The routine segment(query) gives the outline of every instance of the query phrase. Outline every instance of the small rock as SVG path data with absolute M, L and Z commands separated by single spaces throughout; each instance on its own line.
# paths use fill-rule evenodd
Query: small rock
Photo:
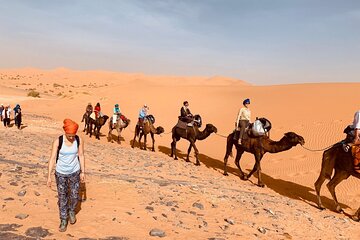
M 266 229 L 262 227 L 258 227 L 258 229 L 257 229 L 260 233 L 265 234 L 266 233 Z
M 283 233 L 283 236 L 287 239 L 292 239 L 292 236 L 288 233 L 284 232 L 286 233 Z
M 204 206 L 200 203 L 196 202 L 195 204 L 194 202 L 192 206 L 197 208 L 201 210 L 204 210 Z
M 11 197 L 6 198 L 3 200 L 7 201 L 11 201 L 15 199 Z
M 216 238 L 208 238 L 208 240 L 226 240 L 224 238 L 220 238 L 214 237 Z
M 37 196 L 41 196 L 39 195 L 41 194 L 36 191 L 34 191 L 34 194 Z
M 14 217 L 22 220 L 25 219 L 30 215 L 26 214 L 19 214 Z
M 234 223 L 236 222 L 232 219 L 225 219 L 223 220 L 232 225 L 236 224 Z
M 26 192 L 26 190 L 21 190 L 18 194 L 18 196 L 22 197 L 25 196 Z
M 162 212 L 162 216 L 166 218 L 167 218 L 167 215 L 163 213 Z
M 43 238 L 49 235 L 51 233 L 48 230 L 41 227 L 32 227 L 34 228 L 30 228 L 26 230 L 25 235 L 27 236 L 39 238 Z
M 166 236 L 165 232 L 159 229 L 152 229 L 149 233 L 150 236 L 164 237 Z
M 147 206 L 145 209 L 149 211 L 154 211 L 154 207 L 151 206 Z

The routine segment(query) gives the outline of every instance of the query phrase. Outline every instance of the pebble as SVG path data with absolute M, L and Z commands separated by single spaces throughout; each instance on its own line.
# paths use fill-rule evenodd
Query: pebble
M 26 192 L 26 190 L 21 190 L 17 195 L 21 197 L 24 196 L 25 196 Z
M 34 193 L 36 196 L 40 196 L 40 193 L 36 191 L 34 191 Z
M 155 229 L 157 228 L 153 229 L 149 232 L 150 237 L 151 236 L 164 237 L 166 236 L 165 232 L 159 229 Z
M 27 229 L 25 233 L 26 237 L 27 236 L 38 238 L 43 238 L 49 235 L 51 233 L 48 230 L 41 227 L 33 227 L 28 229 Z
M 266 229 L 262 227 L 258 227 L 258 229 L 257 229 L 260 233 L 265 234 L 266 234 Z
M 232 219 L 226 218 L 228 219 L 225 219 L 223 220 L 232 225 L 236 224 L 234 223 L 236 222 Z
M 201 210 L 204 210 L 204 206 L 200 203 L 196 202 L 195 203 L 194 202 L 192 206 L 197 208 Z
M 25 219 L 30 215 L 26 214 L 18 214 L 14 217 L 20 219 L 22 220 Z

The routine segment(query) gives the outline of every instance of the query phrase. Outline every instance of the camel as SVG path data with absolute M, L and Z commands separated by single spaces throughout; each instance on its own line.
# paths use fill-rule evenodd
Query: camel
M 235 145 L 237 152 L 235 160 L 235 163 L 238 168 L 240 172 L 240 179 L 245 180 L 249 179 L 253 173 L 257 172 L 258 178 L 258 186 L 263 187 L 265 186 L 262 181 L 261 174 L 261 167 L 260 162 L 265 153 L 276 153 L 288 150 L 295 146 L 299 144 L 303 145 L 305 143 L 304 138 L 292 132 L 285 133 L 283 138 L 278 141 L 271 140 L 268 136 L 264 136 L 255 138 L 251 137 L 244 138 L 241 145 L 239 145 L 237 140 L 234 140 L 234 132 L 227 137 L 227 141 L 226 152 L 224 159 L 224 175 L 228 177 L 227 168 L 227 164 L 228 158 L 231 154 L 233 145 Z M 255 158 L 255 163 L 253 168 L 249 174 L 245 175 L 240 166 L 240 161 L 241 157 L 244 152 L 248 152 L 253 154 Z
M 94 126 L 94 134 L 96 137 L 96 139 L 100 140 L 100 130 L 103 125 L 105 125 L 105 124 L 109 117 L 106 115 L 98 117 L 96 120 L 95 120 L 90 117 L 88 119 L 87 133 L 85 134 L 90 134 L 90 138 L 92 136 L 93 124 Z
M 117 140 L 117 141 L 119 144 L 121 143 L 120 140 L 122 130 L 126 128 L 130 123 L 130 120 L 125 117 L 124 116 L 125 122 L 122 118 L 118 118 L 116 122 L 115 127 L 113 127 L 113 117 L 111 117 L 109 121 L 109 126 L 108 139 L 109 143 L 110 141 L 113 142 L 111 133 L 112 133 L 113 130 L 116 129 L 118 135 Z
M 319 209 L 325 209 L 322 203 L 320 196 L 320 190 L 322 185 L 326 179 L 331 180 L 327 183 L 327 187 L 330 192 L 335 203 L 337 213 L 338 212 L 342 212 L 342 209 L 338 202 L 335 192 L 335 187 L 341 182 L 346 179 L 350 176 L 353 176 L 360 179 L 360 174 L 354 170 L 353 161 L 353 157 L 351 151 L 345 152 L 343 149 L 342 145 L 344 141 L 335 144 L 328 150 L 324 151 L 322 159 L 321 171 L 319 176 L 315 184 L 314 183 L 317 196 Z M 359 220 L 360 208 L 353 217 L 354 220 Z M 334 175 L 332 176 L 333 171 L 334 171 Z
M 136 142 L 136 137 L 139 137 L 139 141 L 140 149 L 147 150 L 147 145 L 146 147 L 147 141 L 147 135 L 150 133 L 152 140 L 152 150 L 154 153 L 155 149 L 155 140 L 154 135 L 156 134 L 158 135 L 164 132 L 164 128 L 160 126 L 155 128 L 153 124 L 154 124 L 155 120 L 153 116 L 151 115 L 150 115 L 145 118 L 148 118 L 144 121 L 144 125 L 143 128 L 139 128 L 141 127 L 137 124 L 135 128 L 135 133 L 134 138 L 132 144 L 132 148 L 134 148 L 135 140 Z M 141 146 L 141 140 L 144 135 L 144 144 L 142 148 Z
M 180 128 L 176 126 L 173 127 L 172 132 L 172 138 L 173 140 L 171 144 L 171 157 L 175 156 L 174 157 L 174 159 L 177 160 L 176 145 L 177 141 L 178 141 L 182 138 L 187 139 L 190 143 L 188 150 L 186 161 L 186 162 L 190 162 L 189 157 L 192 148 L 194 148 L 195 152 L 196 164 L 194 165 L 200 166 L 199 156 L 199 152 L 195 144 L 196 140 L 203 140 L 210 136 L 213 133 L 217 133 L 217 129 L 214 125 L 210 124 L 206 124 L 205 130 L 201 131 L 200 131 L 198 126 L 195 124 L 193 127 L 189 126 L 185 129 Z
M 82 122 L 86 121 L 85 122 L 85 123 L 83 131 L 84 133 L 87 129 L 89 124 L 90 115 L 89 112 L 85 112 L 83 115 L 81 123 Z

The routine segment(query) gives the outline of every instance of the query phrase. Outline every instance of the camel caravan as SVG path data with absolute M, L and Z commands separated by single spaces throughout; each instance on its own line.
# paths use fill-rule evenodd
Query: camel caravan
M 239 171 L 239 176 L 241 180 L 248 180 L 255 172 L 258 179 L 257 185 L 264 188 L 265 184 L 262 182 L 261 171 L 261 160 L 266 153 L 277 153 L 289 150 L 298 145 L 304 146 L 305 142 L 303 137 L 293 132 L 286 132 L 280 140 L 276 141 L 270 138 L 271 122 L 265 118 L 258 118 L 252 123 L 250 123 L 251 113 L 249 107 L 250 103 L 250 99 L 245 99 L 236 119 L 234 131 L 227 136 L 225 156 L 224 157 L 224 171 L 223 175 L 228 176 L 227 167 L 228 159 L 232 154 L 234 146 L 236 151 L 235 160 L 235 164 Z M 355 113 L 353 124 L 348 126 L 344 131 L 346 135 L 345 139 L 330 146 L 323 153 L 320 175 L 314 184 L 318 202 L 317 203 L 319 209 L 325 209 L 321 201 L 320 192 L 321 187 L 325 180 L 329 180 L 327 187 L 330 192 L 335 204 L 336 212 L 344 212 L 336 198 L 335 188 L 339 183 L 351 176 L 360 178 L 360 111 Z M 181 139 L 185 139 L 189 142 L 189 146 L 186 158 L 186 162 L 190 162 L 189 157 L 192 149 L 194 149 L 196 162 L 195 165 L 200 166 L 199 151 L 195 144 L 197 140 L 201 141 L 206 139 L 212 134 L 218 131 L 216 127 L 210 123 L 206 124 L 204 129 L 200 130 L 203 125 L 201 116 L 192 114 L 189 108 L 189 104 L 186 100 L 181 108 L 177 124 L 171 129 L 172 139 L 170 156 L 177 160 L 176 144 Z M 108 121 L 109 131 L 107 137 L 109 142 L 113 142 L 112 130 L 116 130 L 117 134 L 117 143 L 121 144 L 121 131 L 128 127 L 131 121 L 122 114 L 118 104 L 115 105 L 113 115 L 110 117 L 101 113 L 100 103 L 96 104 L 95 108 L 89 103 L 83 116 L 82 122 L 84 122 L 84 132 L 91 137 L 93 133 L 97 139 L 100 139 L 100 131 L 102 127 Z M 134 137 L 130 146 L 134 148 L 138 138 L 139 149 L 147 150 L 147 135 L 150 134 L 152 141 L 151 151 L 155 151 L 155 136 L 164 133 L 164 128 L 160 126 L 155 127 L 155 117 L 148 114 L 149 107 L 145 104 L 139 111 L 138 121 L 135 126 Z M 240 162 L 242 156 L 245 151 L 254 155 L 255 162 L 251 171 L 247 174 L 241 169 Z M 355 222 L 360 220 L 360 207 L 352 218 Z

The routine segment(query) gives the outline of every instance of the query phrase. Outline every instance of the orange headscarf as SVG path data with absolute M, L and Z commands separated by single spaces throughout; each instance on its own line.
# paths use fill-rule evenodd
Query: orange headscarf
M 63 128 L 66 134 L 76 134 L 79 126 L 78 124 L 70 119 L 66 119 L 63 121 L 64 125 Z

